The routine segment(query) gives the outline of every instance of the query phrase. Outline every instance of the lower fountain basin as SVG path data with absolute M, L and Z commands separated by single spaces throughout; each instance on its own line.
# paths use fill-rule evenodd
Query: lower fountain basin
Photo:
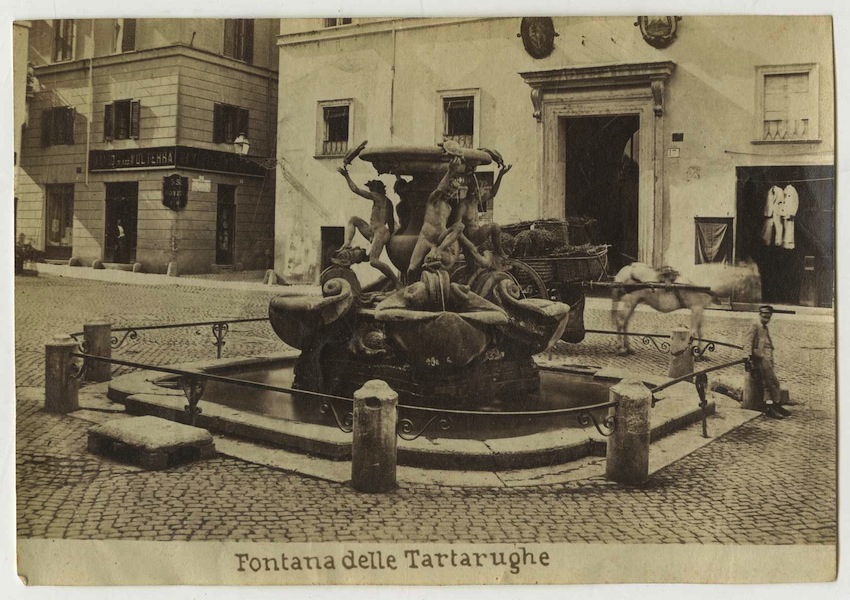
M 438 413 L 438 418 L 430 421 L 434 414 L 400 407 L 399 420 L 410 420 L 410 432 L 422 434 L 414 440 L 398 439 L 398 464 L 428 468 L 476 470 L 502 470 L 527 468 L 564 463 L 590 455 L 604 456 L 606 440 L 591 422 L 583 425 L 576 413 L 553 415 L 500 415 L 496 412 L 528 412 L 588 406 L 608 402 L 608 388 L 628 374 L 583 367 L 540 368 L 540 397 L 518 398 L 508 406 L 504 401 L 488 403 L 476 407 L 477 415 Z M 196 424 L 215 433 L 226 434 L 334 460 L 350 460 L 352 434 L 343 432 L 336 425 L 351 409 L 351 403 L 339 399 L 321 411 L 322 399 L 312 396 L 253 389 L 238 385 L 209 381 L 199 405 L 203 411 Z M 109 398 L 123 404 L 131 414 L 149 414 L 186 423 L 186 399 L 173 376 L 149 371 L 120 376 L 109 384 Z M 297 356 L 291 354 L 243 359 L 220 360 L 179 366 L 187 370 L 198 370 L 237 379 L 287 387 L 292 383 L 292 372 Z M 696 392 L 691 384 L 680 384 L 664 391 L 665 400 L 652 409 L 651 417 L 653 441 L 701 418 Z M 596 410 L 590 412 L 601 423 L 605 410 Z M 449 427 L 441 427 L 440 418 L 449 416 Z M 654 385 L 664 380 L 656 378 L 645 383 Z M 714 413 L 714 403 L 709 404 L 708 413 Z

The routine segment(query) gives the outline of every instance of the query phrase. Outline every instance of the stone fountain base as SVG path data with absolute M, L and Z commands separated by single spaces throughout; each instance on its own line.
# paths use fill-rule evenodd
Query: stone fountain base
M 438 426 L 425 430 L 421 436 L 412 440 L 398 439 L 398 465 L 443 470 L 498 471 L 543 467 L 566 463 L 586 457 L 605 455 L 606 439 L 592 425 L 531 432 L 519 418 L 504 422 L 502 431 L 482 437 L 444 437 Z M 339 430 L 330 418 L 325 425 L 272 417 L 260 413 L 258 404 L 247 411 L 217 402 L 227 400 L 227 394 L 251 394 L 244 387 L 221 392 L 219 400 L 201 401 L 203 412 L 197 418 L 197 426 L 213 432 L 335 461 L 346 461 L 351 459 L 352 435 Z M 135 415 L 152 415 L 179 422 L 186 420 L 184 393 L 174 387 L 173 376 L 141 371 L 116 378 L 109 385 L 109 398 L 124 405 L 128 412 Z M 694 386 L 684 383 L 664 391 L 664 399 L 651 412 L 651 434 L 653 442 L 702 419 Z M 295 357 L 288 355 L 214 361 L 184 365 L 179 368 L 198 369 L 238 378 L 240 370 L 251 370 L 263 365 L 270 368 L 294 367 Z M 562 368 L 554 370 L 582 377 L 589 384 L 611 386 L 625 373 L 613 374 L 585 368 Z M 667 379 L 654 377 L 645 382 L 654 385 Z M 715 403 L 710 401 L 707 414 L 715 414 Z M 312 409 L 319 413 L 318 399 Z

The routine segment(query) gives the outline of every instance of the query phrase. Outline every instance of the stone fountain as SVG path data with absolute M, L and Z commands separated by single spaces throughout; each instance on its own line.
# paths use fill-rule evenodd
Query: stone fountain
M 609 432 L 609 388 L 622 378 L 623 371 L 569 365 L 538 367 L 532 356 L 550 348 L 559 338 L 568 339 L 579 311 L 549 299 L 529 297 L 512 273 L 519 265 L 481 242 L 482 232 L 499 234 L 498 227 L 470 222 L 478 216 L 475 168 L 501 159 L 494 151 L 462 150 L 447 143 L 443 146 L 370 148 L 359 155 L 380 173 L 396 175 L 395 193 L 402 199 L 393 207 L 379 182 L 367 182 L 368 191 L 358 187 L 341 167 L 351 190 L 374 203 L 370 222 L 353 216 L 343 245 L 321 276 L 321 294 L 274 297 L 269 306 L 270 321 L 279 338 L 301 352 L 220 359 L 177 366 L 231 380 L 207 380 L 196 425 L 216 432 L 333 460 L 352 458 L 352 397 L 368 380 L 383 379 L 398 395 L 398 464 L 432 469 L 509 470 L 555 465 L 590 455 L 604 455 Z M 133 414 L 150 414 L 185 423 L 187 396 L 177 375 L 139 370 L 111 380 L 108 395 Z M 654 437 L 658 437 L 701 418 L 702 412 L 693 399 L 663 402 L 652 411 Z M 385 275 L 374 284 L 363 287 L 351 266 L 366 260 Z M 356 229 L 372 240 L 368 252 L 351 244 Z M 388 216 L 393 208 L 401 223 L 397 231 L 390 231 Z M 383 262 L 384 247 L 399 276 Z M 644 386 L 661 382 L 643 375 Z M 362 145 L 345 159 L 354 160 Z M 510 168 L 500 164 L 500 176 Z
M 386 277 L 364 288 L 350 266 L 368 260 L 364 249 L 344 246 L 321 276 L 322 295 L 282 296 L 270 301 L 270 321 L 279 338 L 302 352 L 295 365 L 295 388 L 349 397 L 369 379 L 382 379 L 398 392 L 402 403 L 421 406 L 473 409 L 508 408 L 518 399 L 534 398 L 540 394 L 540 376 L 532 356 L 550 348 L 562 335 L 569 319 L 570 306 L 547 299 L 526 297 L 511 271 L 511 261 L 463 236 L 457 207 L 468 194 L 477 194 L 476 168 L 502 158 L 493 151 L 462 149 L 448 142 L 441 146 L 359 148 L 346 157 L 346 165 L 357 157 L 372 164 L 379 174 L 395 174 L 400 228 L 386 240 L 387 256 L 402 275 L 398 284 Z M 418 244 L 428 253 L 424 260 L 410 267 Z M 382 198 L 361 190 L 360 195 L 373 198 L 378 207 Z

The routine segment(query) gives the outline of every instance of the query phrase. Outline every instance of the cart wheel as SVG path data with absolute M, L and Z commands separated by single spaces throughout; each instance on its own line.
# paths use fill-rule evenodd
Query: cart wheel
M 546 284 L 537 272 L 529 265 L 519 260 L 511 259 L 511 264 L 510 275 L 518 284 L 525 298 L 530 298 L 551 299 Z

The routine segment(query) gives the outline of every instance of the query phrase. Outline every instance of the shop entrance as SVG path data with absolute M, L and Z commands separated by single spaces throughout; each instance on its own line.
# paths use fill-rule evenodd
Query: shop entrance
M 46 210 L 45 259 L 66 260 L 71 257 L 73 241 L 74 189 L 74 184 L 48 184 L 46 190 Z
M 766 302 L 828 307 L 833 306 L 834 256 L 834 166 L 770 166 L 766 167 L 737 167 L 737 194 L 736 255 L 739 260 L 753 260 L 758 265 L 762 281 L 762 299 Z
M 220 184 L 217 187 L 217 214 L 216 237 L 216 265 L 232 265 L 235 227 L 235 200 L 236 186 Z
M 136 261 L 137 226 L 138 210 L 138 182 L 118 182 L 106 184 L 105 229 L 104 240 L 104 262 L 123 263 L 132 263 Z
M 597 239 L 589 241 L 599 244 L 609 244 L 609 270 L 614 272 L 623 266 L 638 260 L 639 156 L 639 137 L 640 119 L 638 115 L 613 115 L 609 116 L 586 116 L 565 118 L 566 151 L 565 210 L 567 217 L 583 217 L 592 220 L 589 229 L 596 232 Z

